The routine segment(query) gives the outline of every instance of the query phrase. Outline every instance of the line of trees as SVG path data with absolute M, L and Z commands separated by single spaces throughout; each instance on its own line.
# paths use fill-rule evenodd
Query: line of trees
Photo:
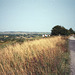
M 71 27 L 69 30 L 62 26 L 58 25 L 57 25 L 53 27 L 51 31 L 51 35 L 66 35 L 75 34 L 75 32 Z

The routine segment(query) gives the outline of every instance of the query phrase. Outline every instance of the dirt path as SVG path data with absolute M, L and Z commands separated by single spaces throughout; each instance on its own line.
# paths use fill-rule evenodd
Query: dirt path
M 69 75 L 75 75 L 75 39 L 72 35 L 69 39 L 69 48 L 70 52 L 71 64 L 70 62 L 71 70 L 71 74 Z

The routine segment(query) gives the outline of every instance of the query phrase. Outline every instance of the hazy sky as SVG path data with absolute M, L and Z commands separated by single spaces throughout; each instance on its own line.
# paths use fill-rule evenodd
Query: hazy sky
M 63 26 L 68 29 L 71 28 L 73 28 L 75 31 L 75 0 L 0 0 L 0 31 L 29 31 L 44 32 L 49 32 L 52 28 L 53 27 L 56 25 L 60 25 Z

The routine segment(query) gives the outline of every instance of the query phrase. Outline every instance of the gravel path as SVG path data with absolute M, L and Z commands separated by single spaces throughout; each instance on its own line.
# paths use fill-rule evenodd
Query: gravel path
M 75 39 L 72 35 L 69 39 L 69 45 L 70 55 L 71 61 L 70 65 L 71 69 L 71 74 L 69 75 L 75 75 Z

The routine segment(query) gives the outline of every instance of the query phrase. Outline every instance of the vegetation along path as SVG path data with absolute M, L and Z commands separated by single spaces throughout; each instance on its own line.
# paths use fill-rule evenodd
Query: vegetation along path
M 71 63 L 70 67 L 71 65 L 71 75 L 75 75 L 75 39 L 72 35 L 69 39 L 69 47 L 70 53 Z

